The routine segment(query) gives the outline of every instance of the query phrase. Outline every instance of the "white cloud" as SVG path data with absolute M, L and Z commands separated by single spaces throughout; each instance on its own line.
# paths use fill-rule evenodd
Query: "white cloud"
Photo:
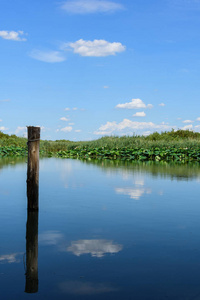
M 77 133 L 81 132 L 80 128 L 79 130 L 75 130 L 76 134 Z
M 23 132 L 23 135 L 27 130 L 27 128 L 25 127 L 21 127 L 19 125 L 15 131 L 15 134 L 18 134 Z
M 132 109 L 147 108 L 151 108 L 154 106 L 151 104 L 146 105 L 141 99 L 132 99 L 131 102 L 126 103 L 122 104 L 119 104 L 115 107 L 117 108 Z
M 200 117 L 199 117 L 195 120 L 200 121 Z
M 0 122 L 2 122 L 2 119 L 0 119 Z
M 114 132 L 122 131 L 126 129 L 133 130 L 155 129 L 158 130 L 167 130 L 172 128 L 173 127 L 172 126 L 160 124 L 156 124 L 152 122 L 142 122 L 132 121 L 128 119 L 124 119 L 122 122 L 118 123 L 114 121 L 112 122 L 108 122 L 104 125 L 100 126 L 100 128 L 93 134 L 100 135 L 109 135 L 113 133 Z M 176 127 L 174 126 L 173 126 L 174 129 Z
M 65 117 L 61 117 L 60 120 L 64 121 L 68 121 L 70 120 Z
M 105 86 L 102 88 L 107 89 L 109 88 L 109 86 Z
M 195 121 L 189 120 L 185 120 L 181 122 L 185 123 L 193 123 Z
M 9 129 L 3 126 L 1 126 L 0 129 L 0 131 L 7 131 Z
M 193 125 L 191 124 L 189 125 L 187 125 L 181 128 L 183 130 L 192 130 L 193 129 Z
M 74 49 L 74 53 L 76 53 L 82 56 L 89 57 L 103 57 L 111 55 L 125 51 L 126 47 L 121 44 L 122 43 L 116 42 L 111 43 L 105 40 L 101 40 L 87 41 L 81 39 L 73 43 L 66 44 L 67 48 L 68 46 Z
M 46 51 L 34 50 L 30 53 L 30 57 L 31 57 L 37 60 L 50 63 L 62 62 L 66 60 L 66 59 L 62 53 L 58 51 Z
M 40 127 L 41 131 L 45 132 L 48 128 L 46 128 L 43 126 L 38 125 L 35 127 Z
M 123 9 L 123 6 L 120 4 L 116 3 L 112 1 L 100 0 L 76 0 L 72 1 L 68 1 L 64 3 L 61 7 L 64 10 L 70 13 L 78 14 L 82 14 L 99 13 L 97 12 L 104 13 L 111 13 Z
M 165 104 L 164 103 L 160 103 L 159 106 L 165 106 Z
M 77 109 L 79 108 L 76 107 L 72 108 L 72 110 L 79 110 Z
M 196 125 L 195 128 L 200 128 L 200 125 Z
M 134 189 L 136 188 L 116 188 L 115 190 L 117 194 L 121 194 L 129 196 L 132 199 L 139 200 L 142 196 L 142 195 L 146 193 L 146 194 L 150 194 L 151 192 L 151 190 L 150 189 L 138 188 Z
M 24 33 L 23 31 L 0 31 L 0 37 L 2 37 L 4 39 L 15 41 L 24 41 L 28 40 L 22 37 L 19 37 L 25 34 Z
M 66 132 L 71 132 L 72 131 L 72 127 L 71 126 L 67 126 L 67 127 L 61 129 L 61 131 Z
M 65 111 L 69 111 L 71 109 L 69 108 L 65 108 Z
M 108 253 L 112 254 L 117 253 L 122 250 L 123 246 L 119 244 L 114 244 L 113 241 L 109 240 L 97 239 L 93 239 L 95 240 L 80 240 L 71 242 L 71 247 L 70 245 L 67 249 L 68 252 L 72 252 L 74 255 L 79 256 L 85 254 L 91 254 L 92 257 L 98 257 L 98 258 L 102 257 L 107 253 Z
M 58 231 L 47 231 L 45 232 L 40 234 L 39 237 L 39 241 L 41 244 L 48 245 L 55 245 L 59 244 L 60 240 L 63 239 L 63 234 L 62 234 Z
M 145 112 L 138 112 L 133 115 L 135 117 L 145 117 L 146 116 Z
M 147 136 L 151 134 L 153 132 L 149 131 L 146 131 L 142 133 L 143 136 Z

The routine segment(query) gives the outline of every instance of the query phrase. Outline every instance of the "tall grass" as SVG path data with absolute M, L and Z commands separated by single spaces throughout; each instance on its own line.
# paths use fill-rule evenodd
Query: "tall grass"
M 200 133 L 192 132 L 188 130 L 184 131 L 184 130 L 173 131 L 168 132 L 164 132 L 160 133 L 156 132 L 148 136 L 113 136 L 103 137 L 99 139 L 90 141 L 81 141 L 77 142 L 65 141 L 41 141 L 41 149 L 50 151 L 55 152 L 62 150 L 84 149 L 105 148 L 110 150 L 115 149 L 130 148 L 134 149 L 135 148 L 165 148 L 163 147 L 172 148 L 172 147 L 179 148 L 185 148 L 200 147 Z
M 181 130 L 175 131 L 173 130 L 169 132 L 164 132 L 160 133 L 156 132 L 148 136 L 107 136 L 100 138 L 96 140 L 88 141 L 82 141 L 74 142 L 67 140 L 56 140 L 58 141 L 41 140 L 40 147 L 41 153 L 56 153 L 60 151 L 73 151 L 84 150 L 88 151 L 96 149 L 116 150 L 127 149 L 156 149 L 154 148 L 162 149 L 167 148 L 171 149 L 175 148 L 178 149 L 182 148 L 187 149 L 195 149 L 196 153 L 200 151 L 200 133 L 194 132 L 187 130 Z M 27 139 L 18 137 L 15 135 L 10 135 L 4 134 L 0 131 L 0 155 L 15 155 L 17 150 L 18 152 L 21 147 L 23 154 L 27 149 Z

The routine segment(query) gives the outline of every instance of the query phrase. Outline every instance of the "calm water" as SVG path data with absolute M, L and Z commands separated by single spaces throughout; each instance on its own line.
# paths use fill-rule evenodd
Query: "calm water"
M 75 160 L 50 158 L 40 160 L 40 206 L 39 215 L 33 215 L 29 216 L 27 228 L 26 193 L 26 163 L 22 160 L 0 160 L 0 299 L 6 300 L 25 299 L 118 299 L 154 300 L 158 299 L 195 300 L 200 299 L 200 168 L 196 166 L 184 166 L 107 162 L 87 162 Z M 29 246 L 35 250 L 31 263 L 39 269 L 32 281 L 27 274 L 27 259 Z

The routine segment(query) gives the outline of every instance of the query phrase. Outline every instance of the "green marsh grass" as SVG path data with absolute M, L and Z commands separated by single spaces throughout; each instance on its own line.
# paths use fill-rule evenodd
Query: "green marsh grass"
M 84 141 L 74 142 L 67 140 L 59 140 L 55 141 L 41 140 L 40 145 L 40 151 L 41 155 L 68 158 L 112 159 L 145 161 L 168 161 L 182 162 L 195 161 L 200 162 L 200 133 L 194 132 L 187 130 L 180 130 L 176 131 L 172 130 L 173 131 L 160 133 L 156 132 L 148 136 L 110 136 L 91 141 Z M 26 138 L 20 138 L 14 135 L 6 135 L 0 132 L 0 156 L 22 156 L 27 155 L 27 142 Z

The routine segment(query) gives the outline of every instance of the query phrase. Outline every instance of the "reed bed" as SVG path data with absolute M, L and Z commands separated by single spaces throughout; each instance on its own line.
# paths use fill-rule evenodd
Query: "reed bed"
M 200 162 L 200 133 L 194 132 L 187 130 L 180 130 L 176 131 L 172 130 L 173 131 L 160 133 L 156 132 L 148 136 L 107 136 L 96 140 L 88 141 L 82 141 L 74 142 L 67 140 L 59 140 L 53 141 L 45 140 L 41 140 L 40 145 L 40 154 L 46 156 L 53 156 L 67 158 L 69 157 L 74 158 L 110 159 L 131 160 L 136 160 L 143 161 L 147 160 L 160 161 L 179 161 L 183 162 L 194 161 Z M 27 138 L 20 138 L 14 135 L 6 135 L 0 132 L 0 156 L 21 156 L 27 154 Z

